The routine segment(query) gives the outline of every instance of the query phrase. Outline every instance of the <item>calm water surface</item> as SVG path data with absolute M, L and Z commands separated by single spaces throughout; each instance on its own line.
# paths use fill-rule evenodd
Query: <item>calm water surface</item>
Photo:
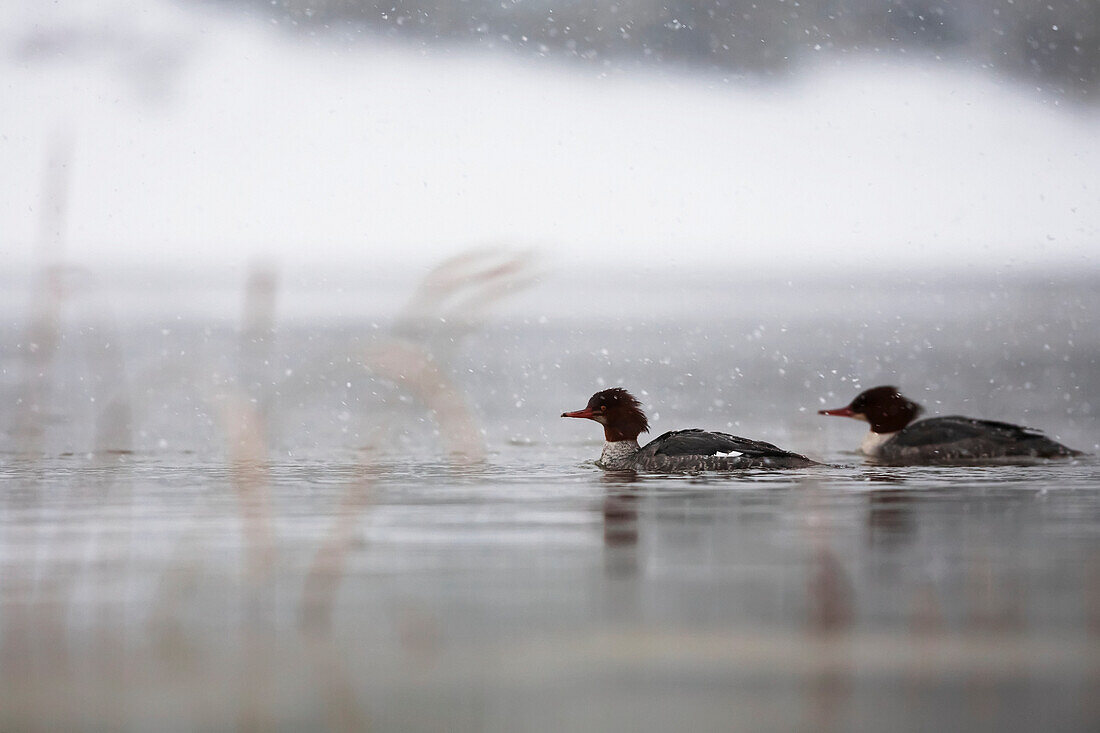
M 1098 440 L 1100 297 L 1090 283 L 1012 283 L 961 295 L 949 285 L 906 285 L 905 299 L 824 289 L 807 304 L 765 301 L 746 314 L 703 322 L 688 315 L 741 298 L 716 286 L 664 295 L 665 311 L 594 318 L 535 301 L 468 330 L 424 321 L 403 327 L 380 318 L 290 318 L 257 327 L 212 318 L 108 319 L 62 310 L 55 330 L 14 318 L 5 325 L 2 360 L 5 447 L 0 466 L 0 729 L 667 730 L 674 728 L 780 730 L 1085 730 L 1100 722 L 1100 468 L 1097 458 L 1030 466 L 871 467 L 854 454 L 863 426 L 815 416 L 816 408 L 844 404 L 862 387 L 895 382 L 934 413 L 957 412 L 1032 424 L 1092 453 Z M 656 431 L 697 425 L 771 440 L 829 464 L 799 471 L 687 476 L 613 475 L 593 466 L 602 440 L 597 425 L 556 417 L 612 383 L 628 386 L 644 397 Z

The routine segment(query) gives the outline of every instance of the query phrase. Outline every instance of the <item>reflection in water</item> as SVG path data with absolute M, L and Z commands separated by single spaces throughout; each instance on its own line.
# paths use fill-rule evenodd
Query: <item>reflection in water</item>
M 1085 587 L 1086 627 L 1091 644 L 1100 648 L 1100 548 L 1089 553 L 1086 562 Z M 1082 714 L 1085 720 L 1100 720 L 1100 695 L 1085 695 L 1082 707 Z M 1094 658 L 1088 677 L 1087 687 L 1093 690 L 1100 690 L 1100 652 Z
M 1021 594 L 1011 587 L 1011 581 L 995 568 L 989 557 L 982 551 L 970 564 L 966 589 L 968 605 L 964 625 L 975 634 L 994 634 L 1010 632 L 1014 635 L 1025 631 L 1020 605 Z M 983 723 L 989 723 L 995 719 L 1003 703 L 1004 690 L 993 675 L 983 670 L 976 670 L 967 676 L 965 682 L 972 718 Z
M 888 548 L 899 545 L 910 539 L 915 528 L 912 508 L 915 498 L 913 492 L 902 490 L 876 490 L 868 493 L 868 536 L 870 545 Z
M 303 629 L 325 635 L 331 627 L 331 616 L 337 590 L 344 575 L 344 564 L 355 540 L 355 532 L 362 512 L 369 506 L 371 482 L 366 477 L 349 482 L 334 513 L 333 523 L 316 553 L 311 566 L 304 580 L 301 607 L 301 622 Z
M 640 482 L 636 470 L 603 471 L 599 481 L 606 486 L 602 507 L 603 527 L 604 565 L 605 574 L 609 577 L 628 577 L 637 574 L 639 562 L 637 549 L 639 534 L 638 513 L 637 509 L 638 497 L 631 486 Z
M 838 730 L 849 706 L 853 688 L 854 663 L 851 657 L 851 629 L 853 624 L 855 601 L 853 584 L 848 570 L 836 555 L 835 521 L 829 510 L 830 503 L 827 490 L 815 475 L 797 481 L 801 491 L 801 518 L 807 538 L 809 556 L 804 592 L 806 605 L 805 630 L 814 660 L 814 671 L 806 682 L 809 691 L 805 701 L 805 728 L 816 730 Z
M 604 498 L 602 507 L 605 572 L 610 576 L 633 576 L 638 570 L 638 558 L 637 547 L 639 536 L 638 516 L 637 507 L 638 497 L 628 493 L 608 493 Z
M 638 500 L 637 496 L 629 494 L 610 493 L 605 496 L 603 503 L 604 535 L 605 545 L 609 547 L 631 546 L 637 544 L 638 538 L 638 517 L 635 505 Z
M 814 555 L 808 590 L 809 607 L 808 628 L 814 635 L 830 635 L 844 631 L 850 627 L 853 617 L 853 587 L 847 573 L 832 551 L 825 547 L 820 547 Z
M 833 552 L 824 546 L 819 546 L 813 557 L 811 573 L 808 580 L 807 598 L 809 603 L 807 626 L 811 636 L 829 640 L 833 658 L 832 663 L 823 665 L 810 681 L 812 710 L 808 726 L 816 730 L 838 730 L 852 691 L 853 664 L 848 652 L 848 633 L 853 621 L 853 588 L 847 573 Z

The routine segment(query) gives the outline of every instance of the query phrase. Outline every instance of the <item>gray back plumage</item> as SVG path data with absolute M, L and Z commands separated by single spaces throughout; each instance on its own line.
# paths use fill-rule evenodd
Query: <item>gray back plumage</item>
M 1080 455 L 1080 453 L 1049 439 L 1039 430 L 997 421 L 954 416 L 944 416 L 919 421 L 902 430 L 889 444 L 883 457 L 906 457 L 919 451 L 923 453 L 934 452 L 936 457 L 946 459 L 1017 457 L 1054 457 Z

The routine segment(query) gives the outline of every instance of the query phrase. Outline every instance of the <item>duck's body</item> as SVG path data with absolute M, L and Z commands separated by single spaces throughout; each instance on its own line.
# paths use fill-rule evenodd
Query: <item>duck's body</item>
M 718 432 L 708 432 L 697 428 L 667 432 L 642 447 L 635 441 L 606 441 L 598 465 L 611 470 L 631 469 L 664 472 L 676 472 L 712 470 L 717 471 L 759 468 L 796 468 L 815 465 L 814 461 L 795 453 L 785 451 L 769 443 L 752 440 Z
M 692 429 L 667 432 L 642 447 L 638 445 L 637 436 L 648 429 L 648 422 L 637 400 L 623 389 L 615 388 L 600 392 L 593 396 L 584 410 L 563 414 L 563 417 L 577 417 L 591 419 L 603 424 L 605 429 L 605 443 L 598 465 L 609 470 L 638 470 L 664 472 L 726 471 L 759 468 L 799 468 L 817 464 L 804 456 L 783 450 L 769 443 L 747 439 L 723 433 Z
M 961 461 L 1019 457 L 1024 458 L 1053 458 L 1072 457 L 1081 453 L 1047 438 L 1040 430 L 1002 422 L 956 416 L 943 416 L 918 421 L 893 434 L 876 434 L 888 438 L 863 453 L 885 461 Z
M 1048 438 L 1039 430 L 1002 422 L 957 416 L 936 417 L 913 422 L 923 408 L 905 398 L 894 387 L 878 387 L 861 393 L 848 407 L 820 411 L 820 414 L 849 417 L 869 422 L 870 430 L 863 440 L 860 450 L 864 455 L 885 462 L 914 464 L 944 462 L 962 462 L 1020 458 L 1044 459 L 1074 457 L 1082 454 Z

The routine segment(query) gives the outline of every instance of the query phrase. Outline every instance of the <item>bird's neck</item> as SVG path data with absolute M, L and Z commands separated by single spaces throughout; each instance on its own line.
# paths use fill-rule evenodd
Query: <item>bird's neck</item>
M 639 433 L 636 429 L 632 430 L 618 425 L 610 425 L 604 424 L 605 442 L 633 442 L 637 445 L 637 437 Z
M 639 446 L 636 439 L 626 439 L 624 440 L 606 440 L 600 458 L 600 463 L 606 466 L 627 460 L 639 450 Z
M 878 455 L 886 444 L 896 436 L 899 431 L 887 432 L 876 432 L 872 430 L 865 435 L 860 447 L 860 452 L 868 456 L 874 456 Z

